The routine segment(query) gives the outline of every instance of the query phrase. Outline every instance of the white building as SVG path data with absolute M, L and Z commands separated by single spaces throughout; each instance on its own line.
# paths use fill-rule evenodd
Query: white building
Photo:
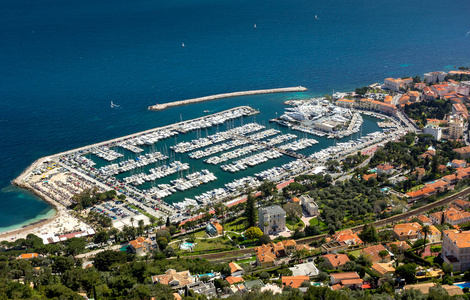
M 445 78 L 447 75 L 448 74 L 442 71 L 437 71 L 435 72 L 425 73 L 424 76 L 424 80 L 426 80 L 428 84 L 429 83 L 439 82 L 443 82 Z
M 456 230 L 444 230 L 442 236 L 443 239 L 441 256 L 444 261 L 453 265 L 453 272 L 463 272 L 467 271 L 470 267 L 470 231 L 460 232 Z
M 260 208 L 258 212 L 258 220 L 260 229 L 262 230 L 264 234 L 274 234 L 278 232 L 286 231 L 286 214 L 284 210 L 278 205 L 274 205 L 268 207 Z
M 301 205 L 310 216 L 315 216 L 319 215 L 319 211 L 318 206 L 312 198 L 308 195 L 302 195 L 300 198 Z
M 430 124 L 428 124 L 424 129 L 424 133 L 427 134 L 431 134 L 434 138 L 435 140 L 440 141 L 442 137 L 442 131 L 440 127 L 436 125 Z

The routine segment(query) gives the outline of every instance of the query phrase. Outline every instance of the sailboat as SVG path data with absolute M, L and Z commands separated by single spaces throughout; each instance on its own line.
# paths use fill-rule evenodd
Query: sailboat
M 111 101 L 111 103 L 110 107 L 113 108 L 119 108 L 120 106 L 113 103 L 113 101 Z
M 254 24 L 254 28 L 257 28 L 257 26 L 258 25 Z
M 185 46 L 185 44 L 183 42 L 182 45 L 183 49 Z
M 317 15 L 315 15 L 315 20 L 318 20 L 319 19 Z

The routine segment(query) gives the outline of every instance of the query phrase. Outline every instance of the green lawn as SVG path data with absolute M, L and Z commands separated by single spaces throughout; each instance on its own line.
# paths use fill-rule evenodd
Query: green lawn
M 347 253 L 350 254 L 357 258 L 360 254 L 361 250 L 355 250 Z
M 294 231 L 298 228 L 299 229 L 301 229 L 306 226 L 305 225 L 303 222 L 304 221 L 300 221 L 294 224 L 290 223 L 291 222 L 286 222 L 286 226 L 289 230 Z
M 244 217 L 239 217 L 233 221 L 226 224 L 225 223 L 224 229 L 227 231 L 231 231 L 242 232 L 245 230 L 244 223 L 244 221 L 247 219 Z
M 195 235 L 195 237 L 200 238 L 202 238 L 207 235 L 206 231 L 205 230 L 202 230 L 198 231 L 194 233 Z

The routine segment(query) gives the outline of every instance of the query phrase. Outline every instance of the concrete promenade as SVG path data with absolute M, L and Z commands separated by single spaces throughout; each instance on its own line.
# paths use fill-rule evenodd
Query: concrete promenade
M 274 93 L 295 92 L 300 92 L 307 91 L 307 88 L 300 86 L 296 87 L 292 87 L 272 89 L 257 90 L 237 92 L 227 93 L 208 96 L 203 97 L 184 100 L 171 102 L 167 103 L 153 105 L 148 107 L 149 110 L 162 110 L 171 107 L 201 102 L 208 101 L 225 98 L 242 96 L 253 95 Z

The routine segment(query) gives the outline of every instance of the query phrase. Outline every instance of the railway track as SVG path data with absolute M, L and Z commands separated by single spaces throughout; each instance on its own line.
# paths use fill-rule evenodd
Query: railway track
M 434 208 L 442 206 L 448 204 L 457 199 L 466 197 L 466 196 L 470 195 L 470 187 L 450 196 L 426 205 L 408 212 L 390 217 L 386 219 L 376 221 L 372 223 L 375 227 L 381 227 L 398 222 L 423 213 Z M 187 256 L 184 258 L 196 258 L 196 257 L 208 259 L 208 260 L 215 259 L 220 259 L 234 257 L 239 254 L 255 253 L 254 248 L 250 248 L 246 249 L 236 250 L 231 251 L 207 254 L 203 254 L 195 256 Z M 304 238 L 295 241 L 299 244 L 308 244 L 314 241 L 319 240 L 329 235 L 323 234 L 317 236 Z M 360 225 L 355 227 L 349 228 L 356 232 L 361 230 L 365 225 Z

